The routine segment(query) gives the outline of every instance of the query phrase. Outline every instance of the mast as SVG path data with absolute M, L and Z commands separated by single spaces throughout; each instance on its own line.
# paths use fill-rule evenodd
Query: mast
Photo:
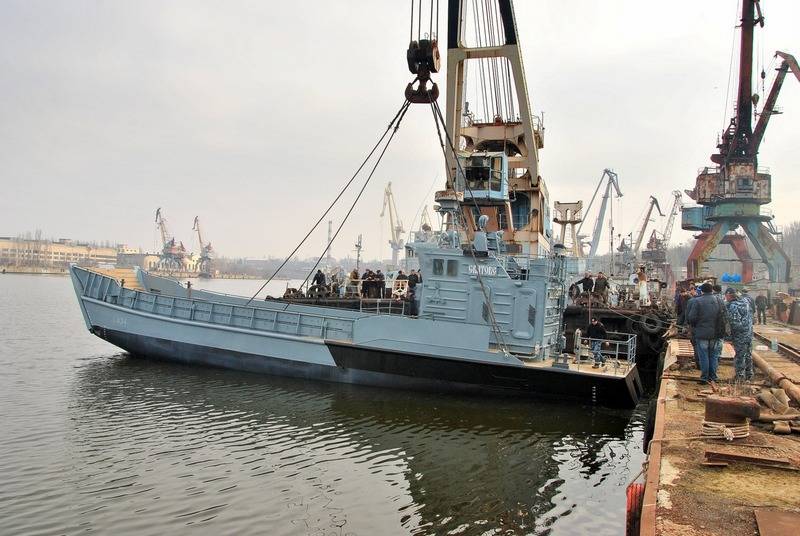
M 545 253 L 550 250 L 550 206 L 546 184 L 540 175 L 538 150 L 543 147 L 544 129 L 539 118 L 532 115 L 513 8 L 511 0 L 501 0 L 470 4 L 461 0 L 449 0 L 447 34 L 447 77 L 445 127 L 452 136 L 467 177 L 458 176 L 459 165 L 451 151 L 446 154 L 446 190 L 436 193 L 437 201 L 455 200 L 459 202 L 467 240 L 477 228 L 477 219 L 482 215 L 488 216 L 487 231 L 503 230 L 508 253 L 536 254 Z M 468 67 L 481 73 L 474 89 L 476 95 L 486 95 L 491 98 L 474 99 L 486 103 L 481 117 L 476 117 L 469 109 L 467 101 Z M 497 190 L 466 184 L 470 179 L 471 167 L 474 176 L 488 175 L 499 183 Z M 491 162 L 471 165 L 470 158 L 487 154 Z M 468 27 L 475 32 L 475 42 L 466 45 Z M 504 161 L 495 162 L 496 153 L 503 153 Z

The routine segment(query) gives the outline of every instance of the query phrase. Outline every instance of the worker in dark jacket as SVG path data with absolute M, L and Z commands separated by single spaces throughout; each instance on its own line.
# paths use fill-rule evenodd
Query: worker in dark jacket
M 718 298 L 714 295 L 712 284 L 707 282 L 700 285 L 701 295 L 690 300 L 687 306 L 686 319 L 692 330 L 694 342 L 701 373 L 701 384 L 705 384 L 711 381 L 718 381 L 717 374 L 717 366 L 722 347 L 722 339 L 724 326 L 720 325 L 726 314 L 726 310 Z
M 411 272 L 408 277 L 408 285 L 409 289 L 414 289 L 419 282 L 420 280 L 416 270 L 412 269 Z
M 584 293 L 591 293 L 594 288 L 594 281 L 591 272 L 586 272 L 584 277 L 574 284 L 581 286 Z
M 600 271 L 597 276 L 595 280 L 594 287 L 594 291 L 600 298 L 604 304 L 608 304 L 608 293 L 609 283 L 604 273 Z
M 321 286 L 325 286 L 326 284 L 326 277 L 324 273 L 320 270 L 318 270 L 313 278 L 313 284 L 316 285 Z
M 766 325 L 766 311 L 768 303 L 767 297 L 761 292 L 755 299 L 755 303 L 757 315 L 757 323 Z
M 591 350 L 595 361 L 592 368 L 598 368 L 605 363 L 605 357 L 602 352 L 602 345 L 607 337 L 607 331 L 603 324 L 596 318 L 592 318 L 590 324 L 587 329 L 587 336 L 589 337 Z

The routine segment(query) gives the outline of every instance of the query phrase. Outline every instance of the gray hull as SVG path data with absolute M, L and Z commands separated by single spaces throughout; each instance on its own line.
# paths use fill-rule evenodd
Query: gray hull
M 394 322 L 399 329 L 416 320 L 362 317 L 358 319 L 333 318 L 314 325 L 308 309 L 303 313 L 262 310 L 267 304 L 247 313 L 245 306 L 216 306 L 223 312 L 220 319 L 213 310 L 206 317 L 198 313 L 209 304 L 190 299 L 150 295 L 144 292 L 115 288 L 109 277 L 98 280 L 80 273 L 73 266 L 73 278 L 87 325 L 92 333 L 136 356 L 166 360 L 192 365 L 204 365 L 266 374 L 385 387 L 517 397 L 553 397 L 612 407 L 633 407 L 641 396 L 641 386 L 635 366 L 626 375 L 618 376 L 577 372 L 550 367 L 526 367 L 517 360 L 493 353 L 449 346 L 444 348 L 401 339 L 387 343 L 384 334 L 370 339 L 362 331 L 382 331 L 384 322 Z M 346 323 L 361 321 L 372 329 L 352 328 L 350 337 L 330 338 L 323 335 L 337 320 L 345 323 L 330 332 L 341 335 L 347 333 Z M 421 322 L 414 335 L 420 337 L 431 331 L 459 328 L 440 323 L 435 330 L 426 330 Z M 260 329 L 266 324 L 288 331 L 295 330 L 300 335 Z M 296 322 L 290 329 L 291 323 L 280 315 L 294 315 Z M 179 300 L 192 302 L 189 308 L 178 308 Z M 163 309 L 162 302 L 169 303 L 171 315 Z M 470 343 L 470 337 L 465 334 L 461 340 Z M 315 330 L 320 336 L 302 333 Z M 267 319 L 259 324 L 259 315 Z

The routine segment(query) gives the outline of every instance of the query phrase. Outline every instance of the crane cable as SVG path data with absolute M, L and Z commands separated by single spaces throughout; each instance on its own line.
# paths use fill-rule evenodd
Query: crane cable
M 487 313 L 491 327 L 494 333 L 500 348 L 506 356 L 511 356 L 496 318 L 488 292 L 481 276 L 479 267 L 473 247 L 469 251 L 474 264 L 476 268 L 476 275 L 483 295 Z M 431 107 L 441 146 L 444 154 L 445 146 L 441 135 L 440 122 L 442 126 L 448 143 L 448 147 L 452 153 L 457 165 L 458 171 L 462 176 L 466 177 L 449 133 L 447 130 L 445 121 L 437 101 L 431 100 Z M 473 202 L 474 207 L 480 212 L 480 209 L 476 201 L 470 186 L 465 179 L 464 184 Z M 462 227 L 466 228 L 466 224 Z
M 404 100 L 403 104 L 391 120 L 383 134 L 375 144 L 357 169 L 325 211 L 311 228 L 301 241 L 285 259 L 275 271 L 249 300 L 245 305 L 249 305 L 256 296 L 271 282 L 290 260 L 324 219 L 355 179 L 367 163 L 392 128 L 395 123 L 408 106 L 408 101 Z
M 398 130 L 403 119 L 411 103 L 406 101 L 397 116 L 395 116 L 396 121 L 391 134 L 379 155 L 375 163 L 353 202 L 342 220 L 336 231 L 322 252 L 314 265 L 304 280 L 301 288 L 305 285 L 312 276 L 322 259 L 330 248 L 332 243 L 337 237 L 365 190 Z

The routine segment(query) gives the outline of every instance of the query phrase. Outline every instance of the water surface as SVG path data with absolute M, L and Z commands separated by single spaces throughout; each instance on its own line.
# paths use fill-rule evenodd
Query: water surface
M 7 534 L 163 534 L 386 535 L 401 534 L 621 534 L 624 529 L 625 485 L 641 468 L 642 413 L 599 410 L 570 404 L 489 400 L 312 382 L 147 361 L 131 357 L 87 332 L 68 278 L 44 276 L 0 275 L 0 413 L 3 422 L 0 438 L 0 533 Z M 256 291 L 259 281 L 197 281 L 197 285 L 242 295 Z M 279 295 L 287 283 L 277 281 L 267 290 Z

